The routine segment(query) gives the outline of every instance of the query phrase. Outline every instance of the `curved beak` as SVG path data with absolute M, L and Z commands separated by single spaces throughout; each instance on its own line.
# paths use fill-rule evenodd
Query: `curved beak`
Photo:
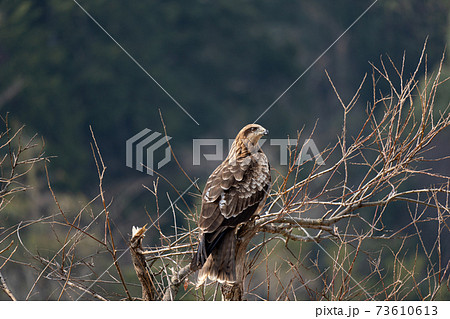
M 261 125 L 257 132 L 257 134 L 261 136 L 266 135 L 269 133 L 269 130 L 268 130 L 263 127 Z

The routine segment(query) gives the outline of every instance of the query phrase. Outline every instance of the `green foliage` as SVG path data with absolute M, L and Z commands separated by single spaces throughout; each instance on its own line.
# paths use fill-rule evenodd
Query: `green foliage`
M 272 1 L 206 1 L 88 1 L 78 1 L 117 42 L 135 58 L 201 125 L 196 125 L 73 1 L 49 0 L 1 0 L 0 5 L 0 113 L 8 112 L 15 123 L 25 123 L 27 132 L 36 132 L 44 138 L 46 155 L 52 157 L 49 164 L 54 189 L 63 197 L 62 202 L 70 209 L 98 192 L 98 178 L 90 146 L 92 140 L 88 126 L 92 126 L 108 170 L 104 182 L 108 197 L 114 197 L 112 209 L 113 217 L 123 233 L 144 214 L 143 206 L 154 219 L 154 200 L 149 192 L 135 191 L 131 184 L 151 184 L 155 179 L 125 167 L 125 141 L 145 127 L 162 133 L 159 109 L 162 113 L 175 153 L 190 175 L 200 175 L 202 185 L 211 168 L 191 169 L 192 138 L 230 138 L 245 124 L 252 122 L 340 36 L 373 1 L 287 1 L 282 4 Z M 336 142 L 335 136 L 342 126 L 342 110 L 323 71 L 327 69 L 345 103 L 351 98 L 365 73 L 370 73 L 369 61 L 377 63 L 380 55 L 388 54 L 397 65 L 401 63 L 404 53 L 410 63 L 405 64 L 405 75 L 413 72 L 424 41 L 428 36 L 427 61 L 429 70 L 435 70 L 450 38 L 450 2 L 439 0 L 387 0 L 376 3 L 264 116 L 259 121 L 269 129 L 273 138 L 295 137 L 297 130 L 303 129 L 308 135 L 319 118 L 313 139 L 321 149 Z M 24 219 L 35 218 L 55 212 L 55 206 L 49 204 L 43 169 L 25 181 L 33 185 L 32 195 L 20 194 L 12 206 L 0 214 L 0 227 L 13 225 Z M 182 192 L 186 179 L 172 162 L 160 172 Z M 365 101 L 373 101 L 371 84 L 361 90 L 360 102 L 353 111 L 362 118 L 366 108 Z M 450 101 L 450 89 L 443 85 L 437 97 L 436 110 L 444 110 Z M 435 157 L 442 155 L 448 143 L 448 138 L 439 139 Z M 24 239 L 27 245 L 41 241 L 42 232 L 37 232 Z M 164 195 L 167 185 L 162 185 L 160 211 L 169 207 Z M 400 219 L 392 214 L 386 214 L 386 223 L 394 224 Z M 450 76 L 450 64 L 446 60 L 442 77 Z M 133 270 L 125 269 L 125 277 L 135 280 Z M 192 208 L 197 200 L 193 197 L 186 202 Z M 10 96 L 4 93 L 12 88 L 18 89 Z M 34 205 L 47 197 L 45 206 Z M 388 284 L 393 281 L 386 267 Z M 168 215 L 160 222 L 170 224 Z M 414 263 L 408 256 L 404 264 Z M 157 237 L 146 239 L 157 243 Z M 348 127 L 350 132 L 359 128 Z
M 201 125 L 197 127 L 73 1 L 20 1 L 4 0 L 0 5 L 0 93 L 18 78 L 25 82 L 23 91 L 1 108 L 11 112 L 13 116 L 44 136 L 49 154 L 58 156 L 53 161 L 53 169 L 59 171 L 58 186 L 75 190 L 83 189 L 96 178 L 90 172 L 93 166 L 90 155 L 88 126 L 92 124 L 111 172 L 116 179 L 129 172 L 123 165 L 125 140 L 144 127 L 161 131 L 158 109 L 162 111 L 171 136 L 175 137 L 181 150 L 190 150 L 189 140 L 206 134 L 230 138 L 244 123 L 251 122 L 268 106 L 366 9 L 370 2 L 290 2 L 280 6 L 270 1 L 218 1 L 214 2 L 144 1 L 129 3 L 113 1 L 79 2 L 164 88 L 178 100 Z M 340 125 L 335 115 L 335 100 L 322 70 L 328 68 L 344 97 L 351 94 L 357 82 L 368 69 L 368 60 L 377 60 L 380 54 L 389 53 L 398 62 L 405 51 L 415 56 L 425 37 L 430 36 L 429 63 L 436 64 L 442 52 L 449 4 L 441 1 L 389 1 L 375 5 L 319 62 L 262 120 L 269 124 L 272 133 L 280 135 L 293 134 L 304 125 L 311 128 L 317 117 L 321 119 L 319 126 L 325 134 Z

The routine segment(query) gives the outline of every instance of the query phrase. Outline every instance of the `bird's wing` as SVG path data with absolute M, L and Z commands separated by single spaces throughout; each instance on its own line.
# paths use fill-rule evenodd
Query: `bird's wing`
M 248 220 L 255 212 L 260 202 L 266 198 L 270 185 L 270 170 L 267 159 L 264 153 L 257 153 L 232 161 L 226 160 L 212 173 L 207 182 L 202 197 L 202 209 L 199 222 L 199 225 L 203 232 L 208 233 L 215 232 L 220 226 L 235 226 L 241 222 Z

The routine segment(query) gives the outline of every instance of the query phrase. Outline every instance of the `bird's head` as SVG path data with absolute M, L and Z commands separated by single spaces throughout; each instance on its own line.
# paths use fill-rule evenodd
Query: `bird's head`
M 236 137 L 235 143 L 236 141 L 241 145 L 245 146 L 250 153 L 257 151 L 259 149 L 258 144 L 259 141 L 262 136 L 268 134 L 268 130 L 258 124 L 249 124 L 242 128 Z
M 256 145 L 262 136 L 268 134 L 268 130 L 258 124 L 249 124 L 242 128 L 238 135 L 238 137 L 244 140 L 247 140 L 253 144 Z

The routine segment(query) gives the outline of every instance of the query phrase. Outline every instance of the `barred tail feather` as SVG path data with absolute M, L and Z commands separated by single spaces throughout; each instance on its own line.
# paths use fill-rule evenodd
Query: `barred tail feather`
M 236 239 L 234 232 L 234 229 L 229 229 L 224 235 L 222 239 L 208 257 L 199 272 L 198 277 L 197 287 L 203 284 L 207 278 L 223 283 L 232 283 L 236 282 L 236 263 L 235 259 Z
M 191 262 L 190 267 L 191 271 L 196 271 L 200 269 L 205 263 L 208 257 L 206 247 L 206 242 L 204 234 L 201 234 L 199 241 L 198 249 Z

